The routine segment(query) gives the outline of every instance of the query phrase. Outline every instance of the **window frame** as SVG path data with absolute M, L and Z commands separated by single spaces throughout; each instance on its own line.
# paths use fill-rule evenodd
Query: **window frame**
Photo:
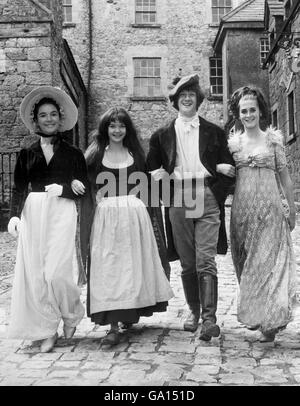
M 64 24 L 70 24 L 74 23 L 73 18 L 73 5 L 72 0 L 67 0 L 63 0 L 63 20 Z M 67 16 L 66 10 L 70 11 L 71 19 L 72 20 L 66 20 L 66 16 Z M 69 3 L 67 3 L 67 1 L 71 2 Z
M 161 66 L 162 58 L 158 56 L 148 57 L 138 57 L 136 56 L 132 58 L 133 60 L 133 98 L 136 99 L 160 99 L 163 97 L 162 90 L 162 78 L 161 71 L 162 67 Z M 136 76 L 136 61 L 144 61 L 159 61 L 159 65 L 157 68 L 154 63 L 153 70 L 159 68 L 159 76 L 154 76 L 156 75 L 151 76 L 142 74 Z M 155 89 L 153 94 L 149 94 L 149 89 L 150 87 L 148 83 L 147 87 L 147 94 L 141 94 L 141 92 L 137 92 L 138 87 L 135 85 L 136 79 L 159 79 L 159 90 L 156 95 Z M 144 67 L 140 66 L 139 69 L 146 68 L 148 74 L 149 65 Z M 157 86 L 153 86 L 154 90 Z
M 229 12 L 233 9 L 232 0 L 211 0 L 211 5 L 212 23 L 214 25 L 219 25 L 223 16 Z M 220 2 L 223 1 L 226 3 L 226 1 L 230 1 L 230 6 L 222 6 L 221 7 Z M 227 10 L 222 14 L 220 12 L 221 9 Z M 218 2 L 217 3 L 217 5 L 213 5 L 214 1 Z M 214 9 L 217 12 L 215 13 L 214 14 Z M 216 17 L 216 20 L 213 19 Z
M 134 5 L 135 9 L 134 11 L 135 19 L 134 17 L 135 22 L 134 24 L 138 26 L 143 25 L 141 26 L 148 25 L 157 25 L 157 1 L 155 0 L 135 0 Z M 149 17 L 154 14 L 154 21 L 142 21 L 138 21 L 137 17 L 138 15 L 142 16 L 142 20 L 144 15 L 149 15 Z M 138 4 L 137 6 L 138 1 L 142 1 L 142 10 L 137 10 Z M 144 10 L 144 6 L 145 6 L 143 2 L 145 2 L 148 1 L 149 3 L 149 8 L 148 10 Z M 153 1 L 154 3 L 154 11 L 150 10 L 151 7 L 150 2 Z
M 223 62 L 221 57 L 210 57 L 209 60 L 209 69 L 210 89 L 210 96 L 213 97 L 218 97 L 223 96 L 224 89 L 223 76 Z M 212 91 L 215 86 L 217 91 L 219 87 L 223 88 L 221 93 Z M 216 69 L 216 73 L 214 76 L 212 73 L 212 69 Z M 218 70 L 221 69 L 222 74 L 218 76 Z M 212 79 L 216 79 L 216 83 L 212 85 Z M 217 65 L 213 66 L 212 65 L 213 60 L 216 64 Z M 221 79 L 221 84 L 218 83 L 218 79 Z M 220 62 L 221 66 L 218 65 L 218 62 Z
M 296 138 L 297 134 L 297 121 L 296 100 L 296 96 L 294 87 L 288 92 L 287 97 L 287 125 L 288 129 L 286 138 L 286 142 L 289 142 Z M 291 105 L 292 103 L 292 107 L 293 111 L 291 111 Z
M 269 54 L 270 48 L 270 38 L 268 37 L 263 37 L 261 38 L 260 39 L 260 62 L 261 66 L 263 65 L 266 59 L 268 54 Z

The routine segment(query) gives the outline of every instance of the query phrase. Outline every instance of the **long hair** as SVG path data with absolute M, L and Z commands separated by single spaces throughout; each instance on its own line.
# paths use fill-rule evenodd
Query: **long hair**
M 269 114 L 269 109 L 268 104 L 266 98 L 261 89 L 253 85 L 248 85 L 239 88 L 233 93 L 228 103 L 229 115 L 229 121 L 233 122 L 236 130 L 240 130 L 243 131 L 244 129 L 239 117 L 239 104 L 242 97 L 248 96 L 252 97 L 256 99 L 258 104 L 261 116 L 260 119 L 260 129 L 265 130 L 269 124 L 270 115 Z
M 131 118 L 127 111 L 121 107 L 112 107 L 103 114 L 100 118 L 97 132 L 94 135 L 94 140 L 88 148 L 85 155 L 88 166 L 94 166 L 96 160 L 101 163 L 106 146 L 109 144 L 108 128 L 111 122 L 119 121 L 119 122 L 124 124 L 126 128 L 126 134 L 123 140 L 123 144 L 133 156 L 133 158 L 138 170 L 145 171 L 145 154 L 138 138 L 137 131 Z

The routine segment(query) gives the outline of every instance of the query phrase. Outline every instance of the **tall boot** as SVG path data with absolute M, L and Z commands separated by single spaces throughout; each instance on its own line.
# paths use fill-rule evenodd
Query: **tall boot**
M 193 332 L 197 330 L 200 316 L 200 299 L 199 288 L 197 272 L 189 274 L 185 274 L 181 276 L 182 280 L 183 288 L 186 300 L 190 310 L 190 312 L 187 318 L 184 322 L 184 330 Z
M 216 322 L 216 317 L 218 294 L 218 284 L 217 277 L 207 273 L 199 276 L 200 288 L 200 294 L 202 309 L 201 317 L 202 319 L 202 326 L 201 333 L 199 339 L 206 341 L 210 341 L 212 337 L 218 337 L 220 334 L 220 329 Z

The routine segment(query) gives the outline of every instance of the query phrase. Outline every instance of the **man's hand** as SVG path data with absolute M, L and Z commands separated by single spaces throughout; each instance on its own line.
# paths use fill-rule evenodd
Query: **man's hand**
M 17 237 L 19 233 L 20 221 L 21 220 L 17 217 L 13 217 L 9 220 L 8 227 L 8 231 L 13 237 Z
M 219 164 L 217 164 L 216 169 L 216 171 L 223 174 L 224 175 L 231 177 L 235 177 L 235 167 L 229 164 L 223 163 Z
M 57 197 L 62 195 L 63 190 L 63 186 L 59 185 L 54 183 L 55 184 L 52 184 L 45 186 L 45 190 L 50 197 Z

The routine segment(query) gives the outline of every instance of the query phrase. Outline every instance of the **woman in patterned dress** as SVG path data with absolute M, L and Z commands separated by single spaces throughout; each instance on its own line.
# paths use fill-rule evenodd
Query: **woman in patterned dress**
M 137 174 L 143 174 L 147 188 L 148 183 L 147 179 L 144 155 L 132 121 L 126 110 L 122 108 L 110 108 L 101 118 L 95 140 L 89 147 L 85 154 L 87 163 L 89 179 L 89 188 L 82 202 L 81 229 L 82 257 L 85 264 L 87 261 L 88 285 L 87 312 L 92 321 L 100 325 L 110 325 L 110 329 L 102 341 L 103 345 L 116 345 L 120 342 L 119 321 L 124 326 L 138 322 L 140 316 L 150 316 L 155 312 L 166 311 L 168 300 L 174 295 L 168 280 L 169 272 L 169 263 L 161 259 L 160 255 L 164 249 L 166 254 L 159 220 L 152 209 L 147 207 L 143 200 L 137 197 L 134 191 L 136 184 L 129 181 Z M 161 242 L 159 247 L 156 241 L 157 237 Z
M 230 228 L 232 257 L 240 288 L 238 307 L 238 320 L 252 330 L 259 329 L 261 333 L 260 342 L 274 341 L 276 333 L 285 327 L 291 319 L 292 311 L 292 305 L 296 291 L 296 268 L 291 236 L 291 232 L 295 226 L 295 210 L 292 183 L 288 172 L 281 131 L 262 125 L 268 118 L 268 110 L 266 101 L 261 91 L 253 86 L 247 86 L 237 89 L 233 94 L 229 104 L 232 113 L 236 121 L 236 125 L 230 136 L 228 144 L 236 164 L 236 183 L 231 212 L 231 221 Z

